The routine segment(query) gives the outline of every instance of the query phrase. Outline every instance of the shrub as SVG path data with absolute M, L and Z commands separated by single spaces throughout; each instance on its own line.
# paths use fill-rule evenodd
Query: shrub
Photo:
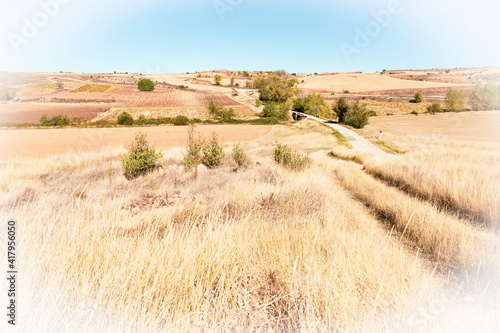
M 288 114 L 290 109 L 290 105 L 286 103 L 269 102 L 265 105 L 264 109 L 261 114 L 262 117 L 273 117 L 279 119 L 284 120 L 288 118 Z
M 421 91 L 419 91 L 415 94 L 414 98 L 414 102 L 417 103 L 421 103 L 423 100 L 423 95 Z
M 344 124 L 354 127 L 359 129 L 362 128 L 369 123 L 369 118 L 368 113 L 366 110 L 366 106 L 365 104 L 361 104 L 358 102 L 356 102 L 348 113 L 344 121 Z
M 263 104 L 262 103 L 258 98 L 255 102 L 256 107 L 259 107 Z
M 418 116 L 418 112 L 414 110 L 415 111 L 411 111 L 410 114 Z
M 234 109 L 230 108 L 228 109 L 221 104 L 219 104 L 212 100 L 210 100 L 209 104 L 207 107 L 207 109 L 210 115 L 215 118 L 219 118 L 223 120 L 233 119 L 235 115 Z
M 141 114 L 135 122 L 135 124 L 140 125 L 146 125 L 153 122 L 152 120 L 147 118 L 145 115 Z
M 233 147 L 232 156 L 237 165 L 237 169 L 246 167 L 250 164 L 250 160 L 243 150 L 240 146 L 240 142 Z
M 433 104 L 427 107 L 427 112 L 431 114 L 439 113 L 444 112 L 441 106 L 441 104 L 437 103 L 433 103 Z
M 138 132 L 135 137 L 135 141 L 129 148 L 129 152 L 123 157 L 122 162 L 125 177 L 129 180 L 152 171 L 156 167 L 156 163 L 162 156 L 161 152 L 157 152 L 155 146 L 150 146 L 146 139 L 147 134 L 142 132 Z
M 201 162 L 202 158 L 201 152 L 203 145 L 203 141 L 196 137 L 196 130 L 194 126 L 195 125 L 191 125 L 188 130 L 188 144 L 185 155 L 183 153 L 183 161 L 185 166 L 186 172 L 194 168 L 197 176 L 197 165 Z
M 450 89 L 447 94 L 445 98 L 445 101 L 449 111 L 455 112 L 457 111 L 461 111 L 465 109 L 465 96 L 463 92 L 461 91 L 456 91 L 452 89 Z
M 178 116 L 177 116 L 172 119 L 171 120 L 171 124 L 172 124 L 176 126 L 187 126 L 189 123 L 189 119 L 185 116 L 180 115 Z
M 230 81 L 230 85 L 232 88 L 235 84 L 235 78 L 233 77 L 231 77 Z
M 293 151 L 289 146 L 285 145 L 277 144 L 274 150 L 274 160 L 278 163 L 289 169 L 297 171 L 301 171 L 305 169 L 309 165 L 310 161 L 309 157 Z
M 117 123 L 120 125 L 125 125 L 129 126 L 134 124 L 134 120 L 131 114 L 130 114 L 126 112 L 122 112 L 118 117 L 117 119 Z
M 155 84 L 149 79 L 141 79 L 138 83 L 138 89 L 142 91 L 151 91 L 155 89 Z
M 214 77 L 214 81 L 215 85 L 221 85 L 222 77 L 221 75 L 217 74 Z
M 70 120 L 66 114 L 62 115 L 59 115 L 55 116 L 49 120 L 48 121 L 46 113 L 42 113 L 41 116 L 40 121 L 40 125 L 45 126 L 66 126 L 70 124 Z
M 223 148 L 219 141 L 215 132 L 214 132 L 209 140 L 203 144 L 202 151 L 203 155 L 202 160 L 203 165 L 209 168 L 215 168 L 221 164 L 224 157 L 224 153 Z
M 79 117 L 75 116 L 72 116 L 70 120 L 71 124 L 75 124 L 77 125 L 81 123 L 81 119 Z
M 294 102 L 293 109 L 296 111 L 312 114 L 324 118 L 330 118 L 332 114 L 330 106 L 325 102 L 324 97 L 320 94 L 316 93 L 312 93 L 302 98 L 297 98 Z

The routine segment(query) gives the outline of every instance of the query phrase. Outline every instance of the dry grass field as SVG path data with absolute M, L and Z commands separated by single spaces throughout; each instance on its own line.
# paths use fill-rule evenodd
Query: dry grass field
M 342 148 L 330 130 L 312 121 L 305 120 L 294 124 L 274 127 L 267 135 L 241 144 L 253 163 L 248 168 L 234 171 L 234 163 L 228 155 L 223 166 L 215 169 L 201 169 L 196 179 L 191 172 L 183 172 L 181 147 L 164 150 L 160 168 L 131 182 L 124 177 L 120 161 L 125 151 L 119 147 L 98 152 L 69 153 L 48 157 L 22 157 L 3 163 L 0 170 L 0 211 L 4 220 L 10 215 L 17 218 L 23 246 L 18 258 L 24 273 L 20 282 L 22 313 L 28 313 L 19 328 L 24 331 L 94 331 L 98 332 L 177 331 L 402 331 L 406 332 L 492 330 L 499 326 L 500 246 L 497 225 L 475 215 L 471 211 L 489 212 L 489 202 L 473 206 L 484 199 L 480 194 L 498 189 L 498 151 L 493 144 L 428 138 L 425 142 L 402 137 L 392 143 L 409 153 L 380 160 Z M 277 142 L 287 144 L 311 157 L 313 163 L 303 172 L 291 171 L 275 164 L 272 158 L 273 148 Z M 325 154 L 332 149 L 346 160 L 358 154 L 357 163 L 331 158 Z M 417 182 L 442 184 L 426 195 Z M 485 175 L 478 171 L 466 177 L 472 163 L 483 164 Z M 464 196 L 448 198 L 454 188 L 470 192 Z M 469 215 L 458 209 L 458 205 L 469 210 Z M 231 144 L 226 144 L 226 153 L 231 152 Z M 445 198 L 451 205 L 440 204 Z

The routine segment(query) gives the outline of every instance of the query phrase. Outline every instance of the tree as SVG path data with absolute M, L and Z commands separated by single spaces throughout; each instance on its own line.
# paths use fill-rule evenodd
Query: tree
M 261 114 L 261 116 L 265 118 L 268 117 L 272 117 L 284 120 L 287 119 L 289 113 L 290 107 L 290 105 L 286 103 L 271 102 L 267 102 L 269 103 L 266 103 L 264 109 Z
M 338 118 L 338 123 L 343 123 L 347 114 L 351 109 L 351 107 L 349 103 L 345 97 L 341 97 L 337 102 L 337 103 L 333 108 L 334 112 L 335 112 Z
M 155 85 L 152 80 L 148 79 L 141 79 L 138 83 L 138 89 L 142 91 L 151 91 L 155 89 Z
M 254 83 L 260 94 L 260 100 L 265 101 L 272 101 L 280 103 L 285 103 L 299 94 L 300 90 L 297 88 L 299 81 L 294 78 L 289 79 L 285 72 L 286 71 L 277 71 L 268 74 L 268 76 L 260 75 L 254 78 Z
M 490 82 L 485 85 L 478 83 L 473 89 L 470 96 L 471 101 L 473 110 L 492 110 L 498 107 L 499 97 L 499 86 L 496 84 Z
M 366 109 L 366 104 L 360 104 L 358 100 L 352 105 L 348 102 L 346 98 L 340 97 L 333 109 L 337 115 L 339 123 L 341 123 L 352 126 L 356 128 L 361 128 L 368 124 L 369 118 L 369 113 Z
M 451 89 L 450 89 L 447 94 L 445 98 L 445 102 L 447 106 L 449 111 L 455 112 L 457 111 L 461 111 L 465 109 L 465 102 L 466 102 L 464 93 L 462 91 L 458 91 Z
M 421 91 L 419 91 L 415 94 L 414 99 L 415 103 L 421 103 L 423 100 L 423 95 Z
M 216 74 L 214 78 L 215 85 L 221 85 L 222 77 L 221 75 L 217 74 Z
M 306 97 L 302 97 L 297 98 L 294 102 L 293 109 L 296 111 L 312 114 L 324 118 L 330 118 L 332 114 L 330 106 L 325 102 L 324 98 L 321 94 L 315 93 L 310 93 Z

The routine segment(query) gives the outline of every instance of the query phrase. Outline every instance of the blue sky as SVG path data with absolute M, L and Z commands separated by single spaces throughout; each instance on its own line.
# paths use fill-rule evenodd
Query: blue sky
M 359 71 L 373 72 L 385 69 L 418 69 L 487 66 L 500 66 L 500 21 L 497 16 L 500 11 L 500 2 L 493 0 L 464 1 L 460 0 L 387 0 L 316 1 L 202 0 L 168 1 L 142 0 L 34 0 L 14 1 L 0 0 L 0 71 L 14 71 L 131 72 L 153 73 L 160 72 L 191 72 L 223 68 L 237 70 L 266 70 L 285 69 L 289 72 Z

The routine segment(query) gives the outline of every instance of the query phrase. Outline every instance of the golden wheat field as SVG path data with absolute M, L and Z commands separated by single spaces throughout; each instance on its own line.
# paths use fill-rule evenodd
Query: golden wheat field
M 341 146 L 330 130 L 306 119 L 292 125 L 274 126 L 268 135 L 240 144 L 251 161 L 249 167 L 237 170 L 230 154 L 233 143 L 225 143 L 226 156 L 222 166 L 215 169 L 200 168 L 196 177 L 182 166 L 183 147 L 164 149 L 159 169 L 131 181 L 124 177 L 121 161 L 125 148 L 62 154 L 49 157 L 21 157 L 2 163 L 0 171 L 1 219 L 15 217 L 19 227 L 21 276 L 19 280 L 21 331 L 163 332 L 178 331 L 394 331 L 401 332 L 493 330 L 498 326 L 500 267 L 500 242 L 498 235 L 499 154 L 497 145 L 429 139 L 421 142 L 401 136 L 394 144 L 409 153 L 381 160 Z M 273 146 L 279 141 L 310 156 L 310 167 L 301 172 L 284 168 L 273 161 Z

